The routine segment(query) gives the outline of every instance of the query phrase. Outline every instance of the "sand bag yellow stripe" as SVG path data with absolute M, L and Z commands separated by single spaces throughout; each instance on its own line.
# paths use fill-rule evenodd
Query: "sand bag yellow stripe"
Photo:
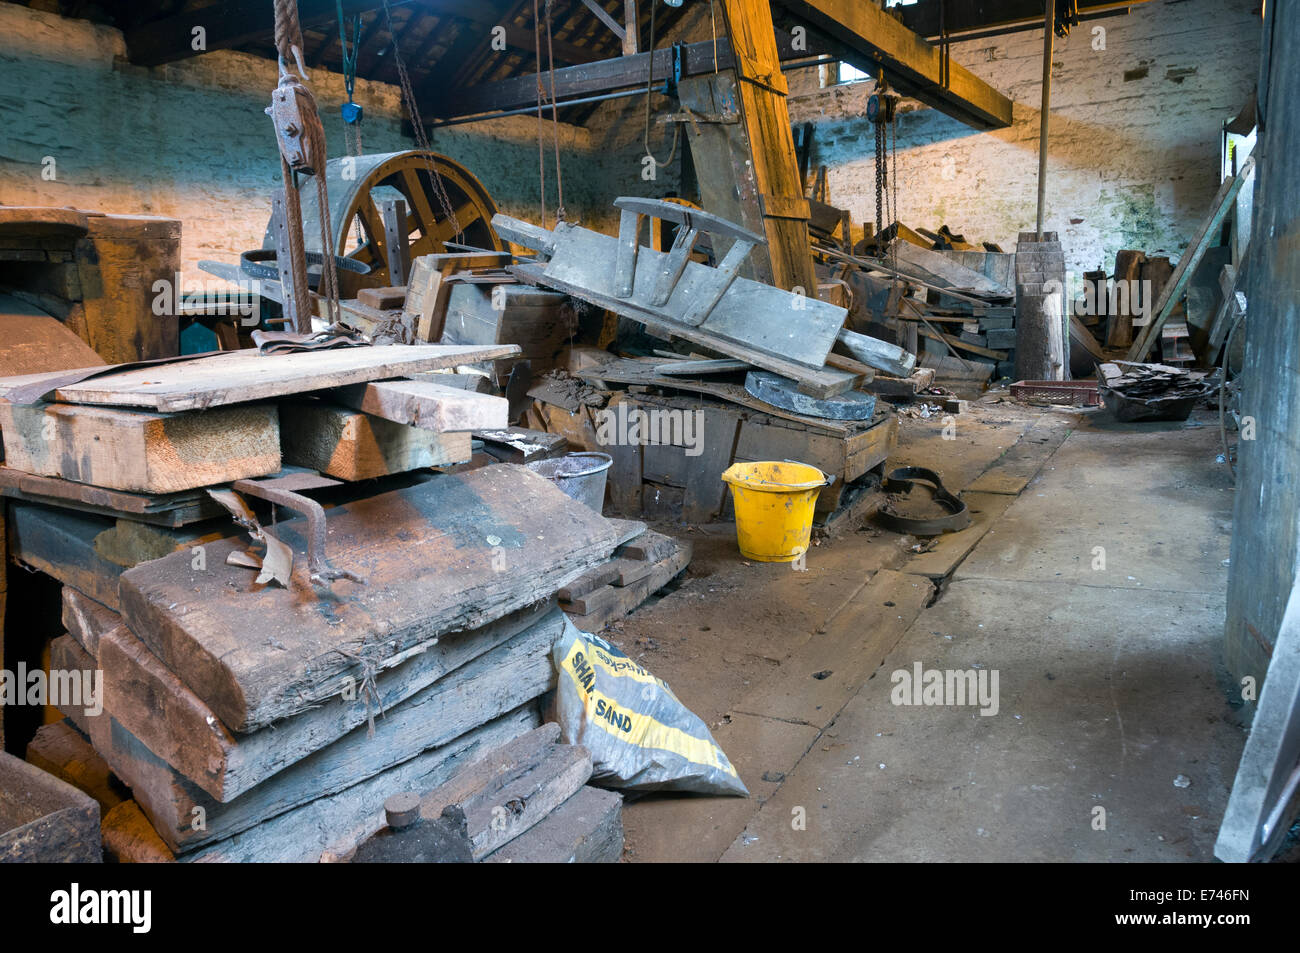
M 711 794 L 748 796 L 748 790 L 704 723 L 676 698 L 669 686 L 606 641 L 580 631 L 569 621 L 553 649 L 553 660 L 559 675 L 554 706 L 565 742 L 584 745 L 591 752 L 594 764 L 593 783 L 625 790 L 671 790 Z

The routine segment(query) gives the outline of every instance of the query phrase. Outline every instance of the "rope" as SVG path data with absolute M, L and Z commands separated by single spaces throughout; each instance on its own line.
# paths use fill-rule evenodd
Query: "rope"
M 544 96 L 542 79 L 541 26 L 539 0 L 533 0 L 535 44 L 535 64 L 538 119 L 537 128 L 541 224 L 543 228 L 547 228 L 546 213 L 545 157 L 543 131 L 544 127 L 544 114 L 543 110 Z
M 343 11 L 342 0 L 336 0 L 336 9 L 339 20 L 339 31 L 343 73 L 347 102 L 342 108 L 344 123 L 343 129 L 346 153 L 359 158 L 363 155 L 362 127 L 363 111 L 354 105 L 354 97 L 361 31 L 361 14 L 351 17 L 351 27 L 352 41 L 349 45 L 347 25 L 348 20 Z M 366 243 L 361 217 L 357 216 L 354 220 L 355 241 L 358 248 Z
M 302 57 L 303 42 L 296 0 L 274 0 L 275 42 L 279 58 L 280 80 L 276 91 L 294 96 L 304 127 L 301 131 L 311 169 L 316 182 L 320 207 L 323 211 L 329 209 L 325 167 L 327 149 L 326 138 L 313 95 L 305 84 L 307 77 Z M 282 175 L 285 193 L 285 225 L 288 233 L 294 296 L 299 308 L 299 321 L 295 330 L 301 333 L 310 332 L 311 295 L 308 282 L 297 171 L 291 166 L 281 151 Z M 321 245 L 323 254 L 322 289 L 327 323 L 332 326 L 340 322 L 339 295 L 333 241 L 328 214 L 320 215 Z M 301 82 L 290 72 L 288 64 L 292 61 L 297 64 Z
M 542 25 L 542 11 L 538 0 L 533 0 L 537 100 L 540 209 L 542 226 L 546 228 L 546 183 L 544 134 L 546 94 L 542 76 L 543 67 L 541 29 Z M 556 221 L 565 221 L 566 213 L 563 192 L 560 135 L 553 49 L 552 16 L 553 0 L 546 0 L 544 7 L 550 88 L 549 100 L 551 112 L 557 196 Z
M 552 0 L 546 0 L 546 20 L 549 68 L 551 89 L 552 122 L 557 188 L 557 206 L 556 215 L 557 221 L 565 221 L 565 209 L 559 139 L 559 129 L 552 33 Z
M 444 183 L 433 162 L 432 151 L 420 114 L 409 76 L 401 55 L 396 33 L 393 28 L 389 0 L 383 0 L 383 8 L 387 27 L 392 43 L 394 58 L 404 101 L 413 124 L 417 147 L 425 154 L 428 176 L 441 210 L 450 224 L 458 241 L 464 243 L 464 232 L 445 188 Z
M 652 2 L 651 7 L 650 24 L 648 70 L 645 105 L 645 122 L 643 142 L 645 149 L 646 156 L 650 158 L 657 168 L 671 164 L 676 156 L 680 135 L 680 123 L 673 123 L 673 142 L 668 158 L 662 161 L 655 157 L 650 146 L 650 134 L 651 98 L 653 91 L 653 76 L 655 32 L 655 15 L 656 5 Z
M 301 56 L 304 44 L 301 28 L 298 17 L 297 0 L 274 0 L 275 29 L 274 42 L 280 58 L 282 71 L 289 62 L 296 62 L 302 76 L 306 80 L 306 70 Z

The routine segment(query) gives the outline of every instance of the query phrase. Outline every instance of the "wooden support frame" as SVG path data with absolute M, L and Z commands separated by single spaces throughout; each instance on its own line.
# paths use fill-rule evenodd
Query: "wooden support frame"
M 625 42 L 627 32 L 625 26 L 619 22 L 595 0 L 581 0 L 582 4 L 592 12 L 621 42 Z
M 783 76 L 770 5 L 766 0 L 723 0 L 722 6 L 731 47 L 743 136 L 728 137 L 731 165 L 752 170 L 753 190 L 746 204 L 755 203 L 766 241 L 771 274 L 763 276 L 776 286 L 816 297 L 817 280 L 813 265 L 808 227 L 809 207 L 806 200 L 786 100 L 788 88 Z M 706 207 L 710 207 L 710 196 L 701 195 Z

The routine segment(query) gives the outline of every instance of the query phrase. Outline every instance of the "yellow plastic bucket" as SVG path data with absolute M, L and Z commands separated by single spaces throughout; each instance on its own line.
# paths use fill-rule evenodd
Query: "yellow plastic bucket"
M 815 466 L 788 462 L 735 463 L 720 478 L 730 486 L 733 496 L 738 545 L 743 556 L 757 561 L 790 562 L 806 552 L 809 546 L 815 503 L 820 489 L 833 481 Z

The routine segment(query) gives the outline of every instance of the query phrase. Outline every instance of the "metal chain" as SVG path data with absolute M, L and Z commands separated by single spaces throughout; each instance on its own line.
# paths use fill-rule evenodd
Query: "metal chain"
M 875 122 L 874 126 L 875 138 L 875 188 L 876 210 L 876 239 L 878 243 L 884 229 L 884 218 L 883 205 L 885 168 L 883 160 L 884 150 L 884 122 Z
M 427 137 L 407 70 L 401 56 L 396 34 L 393 28 L 389 0 L 383 0 L 383 7 L 388 31 L 393 45 L 394 59 L 404 100 L 412 121 L 417 146 L 425 155 L 428 174 L 441 210 L 451 224 L 457 239 L 463 243 L 464 234 L 442 180 L 433 163 L 431 146 Z

